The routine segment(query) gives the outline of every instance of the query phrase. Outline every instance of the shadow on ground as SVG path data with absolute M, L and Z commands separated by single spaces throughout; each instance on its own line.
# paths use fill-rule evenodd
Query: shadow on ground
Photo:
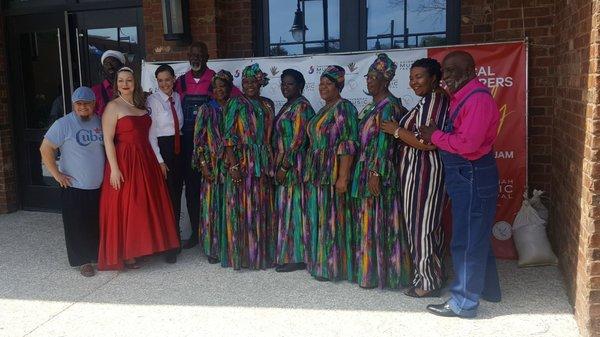
M 217 308 L 245 308 L 322 311 L 353 311 L 388 314 L 413 313 L 421 314 L 428 303 L 442 300 L 414 299 L 406 297 L 400 291 L 365 290 L 346 282 L 331 283 L 314 281 L 305 271 L 283 274 L 272 271 L 236 271 L 209 264 L 198 249 L 182 252 L 177 264 L 168 265 L 158 256 L 144 263 L 141 270 L 118 272 L 102 272 L 92 278 L 83 278 L 67 262 L 60 214 L 28 212 L 19 212 L 0 216 L 0 302 L 19 303 L 9 314 L 0 312 L 0 316 L 19 319 L 29 311 L 34 315 L 36 303 L 54 302 L 63 304 L 62 308 L 48 309 L 47 317 L 51 319 L 68 304 L 110 304 L 140 306 L 212 307 Z M 558 316 L 571 331 L 576 331 L 561 276 L 555 267 L 519 269 L 514 261 L 500 261 L 499 266 L 504 300 L 497 304 L 482 302 L 479 320 L 515 315 L 549 315 L 537 333 L 552 330 L 552 325 Z M 29 327 L 35 330 L 39 322 Z M 3 329 L 0 323 L 0 336 Z

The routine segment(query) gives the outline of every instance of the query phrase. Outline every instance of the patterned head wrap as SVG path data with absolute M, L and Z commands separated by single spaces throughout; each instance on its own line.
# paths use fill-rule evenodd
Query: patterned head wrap
M 267 85 L 269 81 L 267 74 L 262 71 L 257 63 L 252 64 L 252 65 L 245 67 L 242 73 L 242 78 L 255 78 L 258 82 L 263 87 Z
M 326 77 L 335 83 L 336 87 L 341 91 L 343 89 L 345 82 L 345 71 L 343 67 L 336 65 L 329 65 L 323 72 L 321 76 L 322 77 Z
M 214 87 L 216 80 L 221 80 L 227 84 L 230 88 L 233 87 L 233 77 L 231 73 L 229 71 L 222 69 L 214 75 L 211 82 Z
M 376 59 L 369 68 L 368 73 L 378 73 L 382 74 L 383 78 L 389 81 L 391 81 L 395 75 L 395 73 L 397 66 L 388 56 L 388 55 L 384 53 L 378 54 Z

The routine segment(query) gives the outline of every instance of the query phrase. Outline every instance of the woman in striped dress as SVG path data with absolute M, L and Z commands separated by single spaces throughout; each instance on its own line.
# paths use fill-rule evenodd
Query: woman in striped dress
M 276 235 L 272 219 L 273 200 L 272 191 L 272 162 L 271 139 L 274 117 L 274 105 L 270 99 L 260 96 L 260 88 L 268 83 L 267 75 L 261 71 L 257 63 L 244 68 L 242 75 L 242 86 L 244 95 L 230 99 L 226 108 L 224 124 L 224 139 L 227 174 L 225 189 L 226 206 L 224 221 L 226 261 L 222 261 L 222 265 L 235 268 L 264 269 L 272 266 L 275 250 Z
M 381 53 L 370 67 L 366 78 L 368 93 L 373 97 L 373 101 L 365 107 L 359 115 L 359 136 L 360 148 L 353 178 L 352 193 L 357 203 L 355 211 L 357 224 L 356 235 L 356 280 L 361 288 L 386 287 L 396 289 L 407 286 L 410 280 L 411 262 L 406 231 L 402 217 L 401 198 L 399 192 L 399 148 L 393 137 L 380 131 L 381 121 L 397 123 L 406 111 L 398 99 L 389 92 L 388 87 L 395 74 L 396 66 L 386 54 Z
M 326 68 L 320 79 L 319 92 L 326 105 L 308 122 L 307 131 L 310 143 L 304 169 L 306 201 L 305 214 L 310 230 L 309 237 L 310 258 L 308 270 L 318 281 L 353 279 L 353 255 L 354 251 L 353 234 L 353 221 L 351 211 L 351 199 L 348 191 L 352 164 L 357 148 L 357 112 L 352 103 L 341 97 L 340 93 L 343 88 L 345 71 L 341 66 L 333 65 Z
M 314 115 L 314 111 L 309 101 L 302 94 L 306 82 L 301 72 L 293 69 L 287 69 L 282 72 L 281 79 L 281 91 L 287 102 L 282 108 L 275 121 L 273 140 L 273 146 L 275 154 L 276 181 L 275 202 L 277 206 L 274 214 L 275 224 L 278 229 L 278 237 L 276 251 L 277 272 L 289 272 L 306 268 L 307 257 L 305 247 L 309 243 L 305 242 L 308 230 L 304 225 L 304 184 L 301 176 L 307 144 L 306 126 L 308 122 Z
M 438 297 L 443 281 L 442 265 L 443 253 L 443 234 L 441 224 L 441 217 L 445 195 L 442 160 L 434 146 L 423 143 L 418 134 L 418 127 L 434 123 L 441 129 L 446 119 L 449 100 L 439 85 L 441 77 L 441 66 L 435 59 L 425 58 L 413 62 L 410 71 L 410 86 L 421 99 L 412 110 L 401 118 L 399 124 L 394 122 L 385 122 L 381 125 L 383 131 L 404 142 L 400 165 L 400 185 L 404 216 L 409 235 L 409 242 L 414 268 L 414 276 L 412 285 L 404 294 L 413 297 Z
M 213 99 L 199 108 L 196 120 L 194 136 L 194 148 L 192 162 L 192 167 L 202 173 L 203 178 L 200 191 L 200 226 L 199 241 L 210 264 L 218 263 L 221 259 L 221 254 L 225 255 L 222 260 L 226 263 L 226 250 L 221 250 L 222 226 L 224 212 L 223 203 L 224 199 L 223 194 L 224 171 L 223 164 L 223 111 L 228 102 L 233 84 L 233 76 L 228 71 L 222 70 L 212 77 Z

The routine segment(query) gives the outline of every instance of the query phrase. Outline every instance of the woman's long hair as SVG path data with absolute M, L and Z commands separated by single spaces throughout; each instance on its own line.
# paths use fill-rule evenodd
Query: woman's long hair
M 113 99 L 121 95 L 118 89 L 118 77 L 120 73 L 124 72 L 128 72 L 132 74 L 133 78 L 134 85 L 133 98 L 133 103 L 135 107 L 142 110 L 146 110 L 146 98 L 141 87 L 140 82 L 136 77 L 135 73 L 131 68 L 127 67 L 122 67 L 117 71 L 115 79 L 115 83 L 113 89 Z

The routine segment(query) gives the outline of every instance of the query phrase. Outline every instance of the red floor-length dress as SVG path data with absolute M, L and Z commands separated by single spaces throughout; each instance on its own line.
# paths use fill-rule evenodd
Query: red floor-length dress
M 149 115 L 141 116 L 125 116 L 117 120 L 114 140 L 118 165 L 125 180 L 118 191 L 110 185 L 110 165 L 106 163 L 100 201 L 100 244 L 98 262 L 98 270 L 108 270 L 123 269 L 125 260 L 178 248 L 179 242 L 174 221 L 174 217 L 166 183 L 148 138 L 151 119 Z

